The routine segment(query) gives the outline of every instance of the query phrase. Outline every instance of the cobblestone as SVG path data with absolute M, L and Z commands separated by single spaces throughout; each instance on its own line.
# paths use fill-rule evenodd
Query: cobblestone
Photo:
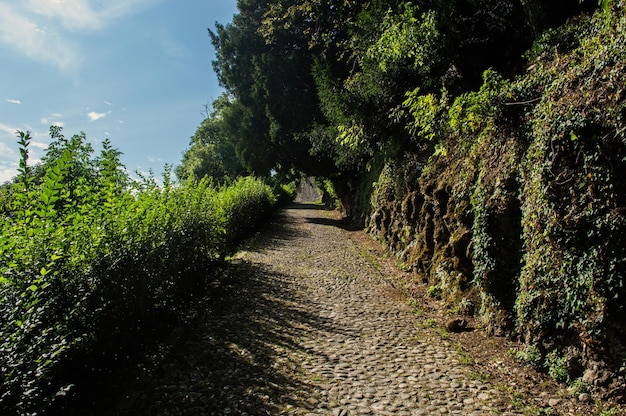
M 228 273 L 187 336 L 176 345 L 160 370 L 143 384 L 136 398 L 122 413 L 137 415 L 151 414 L 256 415 L 282 414 L 305 415 L 379 415 L 408 416 L 441 414 L 448 415 L 523 414 L 511 402 L 508 394 L 476 376 L 462 361 L 455 347 L 418 324 L 417 318 L 403 301 L 389 296 L 384 289 L 388 284 L 380 270 L 363 255 L 342 229 L 334 225 L 323 212 L 301 204 L 284 212 L 275 225 L 259 235 L 233 260 Z

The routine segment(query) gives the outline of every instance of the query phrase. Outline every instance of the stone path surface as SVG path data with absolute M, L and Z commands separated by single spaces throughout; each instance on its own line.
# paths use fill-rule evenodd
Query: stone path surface
M 389 295 L 390 282 L 336 223 L 314 206 L 301 204 L 284 211 L 274 224 L 256 237 L 232 262 L 205 309 L 173 348 L 160 368 L 139 386 L 139 392 L 121 413 L 137 415 L 407 415 L 458 414 L 466 415 L 523 414 L 511 401 L 510 396 L 476 374 L 454 346 L 427 330 L 403 299 Z

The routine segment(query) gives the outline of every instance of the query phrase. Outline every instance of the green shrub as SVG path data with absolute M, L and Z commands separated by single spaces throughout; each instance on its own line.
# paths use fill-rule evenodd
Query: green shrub
M 78 376 L 72 369 L 97 367 L 96 359 L 132 348 L 151 327 L 165 324 L 163 317 L 175 318 L 176 312 L 193 294 L 206 285 L 207 270 L 226 252 L 232 251 L 241 239 L 265 218 L 276 201 L 268 185 L 255 178 L 241 178 L 229 186 L 215 187 L 210 180 L 191 181 L 175 186 L 170 182 L 168 169 L 160 186 L 151 176 L 131 185 L 118 159 L 119 154 L 106 143 L 100 156 L 95 159 L 80 135 L 66 141 L 59 129 L 53 129 L 53 141 L 43 166 L 28 167 L 29 133 L 20 133 L 22 159 L 18 178 L 5 195 L 0 242 L 0 409 L 3 414 L 42 413 L 73 388 Z
M 427 296 L 436 299 L 441 300 L 443 295 L 443 292 L 440 286 L 429 286 L 427 290 Z
M 515 352 L 515 358 L 529 365 L 538 370 L 542 369 L 542 356 L 540 351 L 538 347 L 534 345 L 528 345 L 516 351 Z
M 220 213 L 224 219 L 225 237 L 220 253 L 222 257 L 233 252 L 244 237 L 266 217 L 276 202 L 270 187 L 257 179 L 250 177 L 238 178 L 232 185 L 221 187 L 217 195 Z
M 548 371 L 548 374 L 555 380 L 559 382 L 565 383 L 569 381 L 569 376 L 567 368 L 566 361 L 565 357 L 559 355 L 557 351 L 551 351 L 547 356 L 545 362 L 545 366 Z

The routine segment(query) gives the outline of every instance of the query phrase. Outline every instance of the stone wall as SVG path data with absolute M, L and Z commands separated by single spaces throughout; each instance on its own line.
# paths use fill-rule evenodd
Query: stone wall
M 295 201 L 302 203 L 307 203 L 319 201 L 322 197 L 319 190 L 313 177 L 308 177 L 301 180 L 297 188 Z

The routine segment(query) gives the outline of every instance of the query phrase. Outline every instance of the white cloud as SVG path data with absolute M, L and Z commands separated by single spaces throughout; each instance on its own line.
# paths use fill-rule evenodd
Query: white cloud
M 0 166 L 0 183 L 4 183 L 12 180 L 18 173 L 17 168 L 15 168 Z
M 50 124 L 63 127 L 64 123 L 60 121 L 58 121 L 58 119 L 63 117 L 63 115 L 58 113 L 53 113 L 46 117 L 41 118 L 40 121 L 43 124 L 50 125 Z
M 0 123 L 0 132 L 2 132 L 15 136 L 16 132 L 20 129 L 13 127 L 9 126 L 2 123 Z
M 6 144 L 2 142 L 0 142 L 0 153 L 4 155 L 5 156 L 9 155 L 9 156 L 14 154 L 14 151 Z
M 30 145 L 33 147 L 41 149 L 45 149 L 44 150 L 48 148 L 48 144 L 46 143 L 39 142 L 35 141 L 31 141 Z
M 55 18 L 60 20 L 64 28 L 71 30 L 89 29 L 96 30 L 103 28 L 103 22 L 99 15 L 92 8 L 89 1 L 85 0 L 28 0 L 27 3 L 31 12 L 50 18 Z
M 73 47 L 56 33 L 38 24 L 31 18 L 15 7 L 4 2 L 0 2 L 0 42 L 9 45 L 18 53 L 34 60 L 55 66 L 63 71 L 67 71 L 78 62 L 79 58 Z
M 28 0 L 29 10 L 35 13 L 52 19 L 56 19 L 60 20 L 64 28 L 74 31 L 83 30 L 100 30 L 108 26 L 115 20 L 137 12 L 163 0 L 110 0 L 106 1 L 98 0 Z
M 69 41 L 66 32 L 92 31 L 105 29 L 119 19 L 147 8 L 164 0 L 28 0 L 18 1 L 0 0 L 0 43 L 10 46 L 15 52 L 32 60 L 54 66 L 64 72 L 70 72 L 80 64 L 81 53 L 77 45 Z
M 12 179 L 17 174 L 18 160 L 16 153 L 10 146 L 3 142 L 0 142 L 0 183 L 3 183 Z M 4 126 L 1 123 L 0 126 Z
M 96 121 L 100 119 L 105 118 L 108 114 L 112 113 L 110 111 L 108 112 L 102 113 L 92 112 L 94 111 L 90 112 L 86 115 L 89 117 L 90 121 Z
M 22 104 L 20 100 L 16 99 L 7 99 L 5 100 L 7 103 L 16 104 Z

